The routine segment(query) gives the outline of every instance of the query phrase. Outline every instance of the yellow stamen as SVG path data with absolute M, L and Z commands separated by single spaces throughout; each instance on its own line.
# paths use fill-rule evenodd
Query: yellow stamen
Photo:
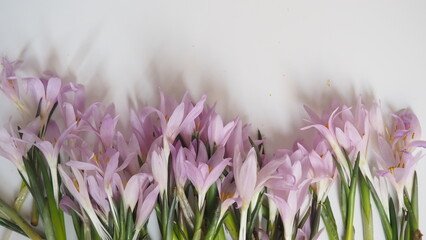
M 414 139 L 415 135 L 415 133 L 413 131 L 411 138 Z
M 200 124 L 199 120 L 196 124 L 196 130 L 199 130 L 200 128 Z
M 327 123 L 326 122 L 325 126 L 328 130 L 329 127 L 329 124 Z
M 391 167 L 387 169 L 389 170 L 391 174 L 394 174 L 394 171 L 395 167 Z
M 165 118 L 167 120 L 169 120 L 169 117 L 166 113 Z
M 106 159 L 106 163 L 109 163 L 110 159 L 110 157 L 107 157 Z
M 73 181 L 75 188 L 76 186 L 77 191 L 80 192 L 79 188 L 79 184 L 77 180 L 74 178 L 73 177 Z
M 100 162 L 96 154 L 95 154 L 93 158 L 96 163 L 100 164 Z
M 405 142 L 407 140 L 407 136 L 404 136 L 403 139 Z
M 321 154 L 320 157 L 323 158 L 324 156 L 324 154 Z
M 222 202 L 226 200 L 227 199 L 232 198 L 234 195 L 234 193 L 226 192 L 222 192 L 221 195 L 221 200 Z

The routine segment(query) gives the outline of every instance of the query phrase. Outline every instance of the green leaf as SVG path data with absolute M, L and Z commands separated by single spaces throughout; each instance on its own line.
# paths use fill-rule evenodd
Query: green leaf
M 169 210 L 167 222 L 166 229 L 166 236 L 165 240 L 172 240 L 173 238 L 173 224 L 174 214 L 176 207 L 177 202 L 176 200 L 176 196 L 174 196 L 172 201 L 171 206 Z
M 374 201 L 380 216 L 381 221 L 384 233 L 387 240 L 392 240 L 392 228 L 389 221 L 387 214 L 383 205 L 373 185 L 369 179 L 365 178 L 365 180 L 369 188 Z
M 329 239 L 333 240 L 337 240 L 340 238 L 339 237 L 335 220 L 334 216 L 330 203 L 329 198 L 327 197 L 323 204 L 321 215 L 322 218 L 328 234 Z
M 363 236 L 365 240 L 373 240 L 374 236 L 373 231 L 373 225 L 372 210 L 371 206 L 370 193 L 368 185 L 364 177 L 361 172 L 361 170 L 358 171 L 360 171 L 359 176 L 359 185 L 361 204 L 361 212 L 363 227 Z
M 354 168 L 353 169 L 353 173 L 351 177 L 350 189 L 348 197 L 348 201 L 346 219 L 346 228 L 345 239 L 348 240 L 352 240 L 354 237 L 354 229 L 353 225 L 354 215 L 355 200 L 356 190 L 357 180 L 358 182 L 359 169 L 360 153 L 358 152 Z
M 134 224 L 133 213 L 130 208 L 127 211 L 126 228 L 126 240 L 132 240 L 132 239 L 134 232 Z
M 11 230 L 20 234 L 27 237 L 27 233 L 26 235 L 25 233 L 19 226 L 12 222 L 7 220 L 8 219 L 0 218 L 0 225 Z
M 251 239 L 251 238 L 254 228 L 256 217 L 257 216 L 262 205 L 264 190 L 259 194 L 254 210 L 251 213 L 251 215 L 250 212 L 248 212 L 251 216 L 247 226 L 247 230 L 246 235 L 247 239 Z
M 339 173 L 340 179 L 343 186 L 344 194 L 348 195 L 349 193 L 349 187 L 347 182 L 345 178 L 345 174 L 344 173 L 341 165 L 337 160 L 333 154 L 333 160 Z
M 407 207 L 408 217 L 409 223 L 411 228 L 414 230 L 418 229 L 418 222 L 414 213 L 412 205 L 409 199 L 407 190 L 408 189 L 404 188 L 404 202 L 406 209 Z
M 239 234 L 237 225 L 233 215 L 231 212 L 228 212 L 224 217 L 224 222 L 227 229 L 232 239 L 233 240 L 238 240 L 238 234 Z M 230 211 L 229 209 L 228 211 Z
M 396 215 L 394 203 L 391 197 L 389 197 L 389 212 L 390 222 L 392 233 L 392 239 L 398 239 L 398 230 L 397 215 Z
M 254 149 L 256 153 L 256 156 L 259 167 L 262 167 L 262 161 L 260 153 L 259 148 L 249 136 L 249 141 L 251 145 Z
M 418 223 L 419 214 L 418 211 L 418 185 L 417 172 L 414 172 L 413 183 L 411 197 L 411 203 L 414 216 Z

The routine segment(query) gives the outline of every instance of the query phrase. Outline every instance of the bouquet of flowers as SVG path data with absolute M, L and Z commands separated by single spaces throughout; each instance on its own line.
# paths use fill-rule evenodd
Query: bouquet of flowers
M 67 239 L 64 214 L 71 216 L 77 239 L 115 239 L 120 240 L 153 239 L 178 240 L 197 239 L 317 239 L 324 231 L 320 227 L 321 219 L 329 239 L 354 239 L 359 226 L 354 226 L 355 204 L 358 187 L 361 201 L 362 231 L 363 239 L 373 239 L 372 199 L 378 211 L 386 239 L 421 239 L 422 235 L 419 229 L 418 184 L 415 168 L 422 155 L 420 149 L 426 147 L 426 142 L 421 139 L 420 123 L 414 113 L 407 108 L 384 116 L 378 101 L 366 107 L 361 97 L 352 107 L 334 102 L 319 115 L 307 106 L 308 124 L 302 130 L 313 130 L 312 138 L 295 142 L 293 149 L 280 149 L 272 153 L 265 153 L 264 140 L 260 130 L 253 136 L 250 126 L 237 117 L 227 123 L 206 101 L 207 95 L 194 102 L 187 92 L 179 102 L 159 92 L 160 106 L 131 110 L 129 122 L 121 122 L 113 106 L 98 102 L 88 104 L 83 85 L 67 83 L 50 72 L 42 77 L 22 78 L 15 73 L 19 63 L 3 59 L 0 86 L 2 91 L 19 109 L 20 115 L 17 119 L 11 118 L 9 126 L 0 128 L 0 156 L 14 163 L 22 179 L 22 185 L 13 207 L 0 199 L 0 225 L 34 239 Z M 333 185 L 337 185 L 343 226 L 337 226 L 328 193 Z M 34 202 L 30 220 L 22 218 L 20 208 L 29 194 Z M 42 228 L 36 228 L 38 221 L 42 221 Z

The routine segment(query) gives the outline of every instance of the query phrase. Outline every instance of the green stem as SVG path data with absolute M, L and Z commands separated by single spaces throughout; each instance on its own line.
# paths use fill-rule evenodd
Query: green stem
M 372 210 L 371 206 L 370 193 L 367 182 L 366 181 L 363 175 L 360 172 L 359 179 L 359 185 L 361 204 L 361 212 L 363 227 L 363 236 L 365 240 L 373 240 L 374 236 L 373 231 L 373 227 Z
M 323 220 L 329 239 L 333 240 L 337 240 L 340 238 L 339 237 L 335 220 L 334 216 L 330 203 L 329 198 L 327 197 L 323 204 L 323 208 L 321 212 L 321 216 Z
M 227 213 L 229 214 L 225 214 L 224 221 L 226 227 L 232 239 L 233 240 L 237 240 L 238 238 L 238 232 L 236 223 L 233 215 L 232 212 Z M 229 211 L 231 211 L 230 209 Z
M 42 239 L 23 218 L 19 216 L 17 212 L 7 205 L 4 201 L 0 199 L 0 211 L 7 215 L 7 216 L 21 228 L 30 239 L 38 240 L 42 240 Z
M 196 215 L 196 221 L 194 230 L 194 234 L 193 238 L 194 240 L 198 240 L 201 239 L 202 235 L 202 230 L 201 228 L 203 223 L 205 207 L 206 205 L 205 203 L 201 209 L 202 210 L 198 210 L 197 208 Z
M 351 179 L 349 194 L 347 199 L 348 203 L 347 207 L 346 224 L 346 230 L 345 239 L 348 240 L 353 240 L 354 238 L 354 230 L 353 225 L 354 215 L 355 199 L 356 191 L 356 187 L 358 179 L 359 169 L 360 154 L 358 153 L 353 171 L 353 173 Z
M 29 191 L 29 190 L 24 181 L 22 181 L 21 185 L 20 190 L 16 198 L 14 203 L 14 207 L 17 212 L 19 212 L 22 206 L 28 195 Z

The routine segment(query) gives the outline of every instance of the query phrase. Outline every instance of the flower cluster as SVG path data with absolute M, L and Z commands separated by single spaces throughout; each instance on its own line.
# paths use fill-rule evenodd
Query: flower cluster
M 90 104 L 86 102 L 84 87 L 74 83 L 66 83 L 51 73 L 42 78 L 21 78 L 14 74 L 18 65 L 3 58 L 0 80 L 1 91 L 20 109 L 22 119 L 10 121 L 8 128 L 0 128 L 0 155 L 14 163 L 23 180 L 22 187 L 13 209 L 0 200 L 0 224 L 34 239 L 66 239 L 64 212 L 71 214 L 77 239 L 143 239 L 147 238 L 178 239 L 316 239 L 323 231 L 319 229 L 321 218 L 330 239 L 340 239 L 328 193 L 334 184 L 338 184 L 345 239 L 354 239 L 353 220 L 357 182 L 361 194 L 364 239 L 373 239 L 370 197 L 372 197 L 379 211 L 386 239 L 417 239 L 422 237 L 418 227 L 418 194 L 415 167 L 422 155 L 416 148 L 426 147 L 426 142 L 420 140 L 420 124 L 413 112 L 407 109 L 391 114 L 388 125 L 378 102 L 366 107 L 360 98 L 354 107 L 334 103 L 319 116 L 309 108 L 305 108 L 309 116 L 308 125 L 302 130 L 315 129 L 314 137 L 295 143 L 293 149 L 280 149 L 271 154 L 266 154 L 261 133 L 253 138 L 250 126 L 237 117 L 227 123 L 207 102 L 205 94 L 199 101 L 193 101 L 187 93 L 179 102 L 161 93 L 159 107 L 148 106 L 130 111 L 130 122 L 121 122 L 113 106 L 98 102 Z M 44 230 L 41 234 L 31 226 L 17 213 L 28 192 L 34 197 L 34 206 L 31 223 L 35 225 L 41 218 Z M 156 235 L 146 224 L 150 219 L 160 228 Z

